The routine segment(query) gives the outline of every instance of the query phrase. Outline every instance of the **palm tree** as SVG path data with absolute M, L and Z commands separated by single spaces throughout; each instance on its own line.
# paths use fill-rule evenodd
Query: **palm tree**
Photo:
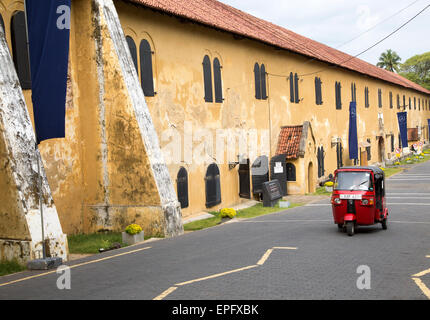
M 388 49 L 386 52 L 382 53 L 377 64 L 378 67 L 385 69 L 389 71 L 394 72 L 394 71 L 399 72 L 400 64 L 401 59 L 396 52 L 391 50 L 392 49 Z

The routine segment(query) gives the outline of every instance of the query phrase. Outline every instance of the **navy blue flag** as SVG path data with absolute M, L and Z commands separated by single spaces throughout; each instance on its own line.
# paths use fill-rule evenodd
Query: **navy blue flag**
M 349 137 L 349 159 L 353 160 L 354 159 L 358 159 L 358 146 L 357 127 L 357 123 L 356 106 L 356 102 L 350 102 L 350 106 Z
M 69 49 L 71 0 L 26 0 L 26 10 L 28 30 L 30 62 L 31 68 L 32 92 L 32 96 L 37 143 L 52 138 L 61 138 L 65 137 L 65 109 L 67 86 L 67 80 Z
M 398 114 L 397 112 L 399 127 L 401 139 L 401 143 L 403 149 L 404 148 L 408 146 L 407 131 L 407 112 L 399 112 Z
M 429 132 L 428 130 L 429 134 L 428 136 L 430 137 L 430 119 L 428 119 L 428 128 Z

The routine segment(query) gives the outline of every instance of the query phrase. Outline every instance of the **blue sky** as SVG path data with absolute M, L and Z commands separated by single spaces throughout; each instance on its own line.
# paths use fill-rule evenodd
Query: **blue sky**
M 430 0 L 365 0 L 361 1 L 347 0 L 242 0 L 218 0 L 243 11 L 286 28 L 307 37 L 352 55 L 358 54 L 389 34 L 408 20 L 429 4 Z M 414 55 L 430 51 L 430 7 L 428 9 L 388 39 L 361 56 L 359 58 L 375 65 L 381 53 L 389 49 L 396 51 L 402 59 L 402 63 Z M 412 5 L 395 16 L 379 25 L 359 38 L 348 44 L 338 48 L 342 44 L 352 39 L 411 4 Z

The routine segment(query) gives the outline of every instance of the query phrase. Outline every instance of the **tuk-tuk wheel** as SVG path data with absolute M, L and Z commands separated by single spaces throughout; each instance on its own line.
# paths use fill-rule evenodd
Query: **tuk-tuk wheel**
M 387 218 L 386 218 L 382 220 L 381 225 L 382 223 L 382 228 L 383 230 L 387 230 Z
M 346 225 L 346 229 L 348 236 L 353 236 L 355 231 L 355 227 L 354 222 L 350 221 L 352 222 L 347 222 Z

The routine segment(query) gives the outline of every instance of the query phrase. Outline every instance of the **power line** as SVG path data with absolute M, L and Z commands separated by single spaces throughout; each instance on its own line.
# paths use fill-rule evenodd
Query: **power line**
M 390 37 L 401 29 L 408 24 L 427 9 L 430 7 L 430 4 L 429 4 L 425 7 L 415 15 L 392 32 L 371 46 L 354 56 L 353 56 L 342 62 L 337 64 L 334 67 L 340 66 L 365 53 L 373 48 Z M 328 69 L 327 67 L 316 72 L 300 75 L 302 77 L 315 74 L 320 73 Z

